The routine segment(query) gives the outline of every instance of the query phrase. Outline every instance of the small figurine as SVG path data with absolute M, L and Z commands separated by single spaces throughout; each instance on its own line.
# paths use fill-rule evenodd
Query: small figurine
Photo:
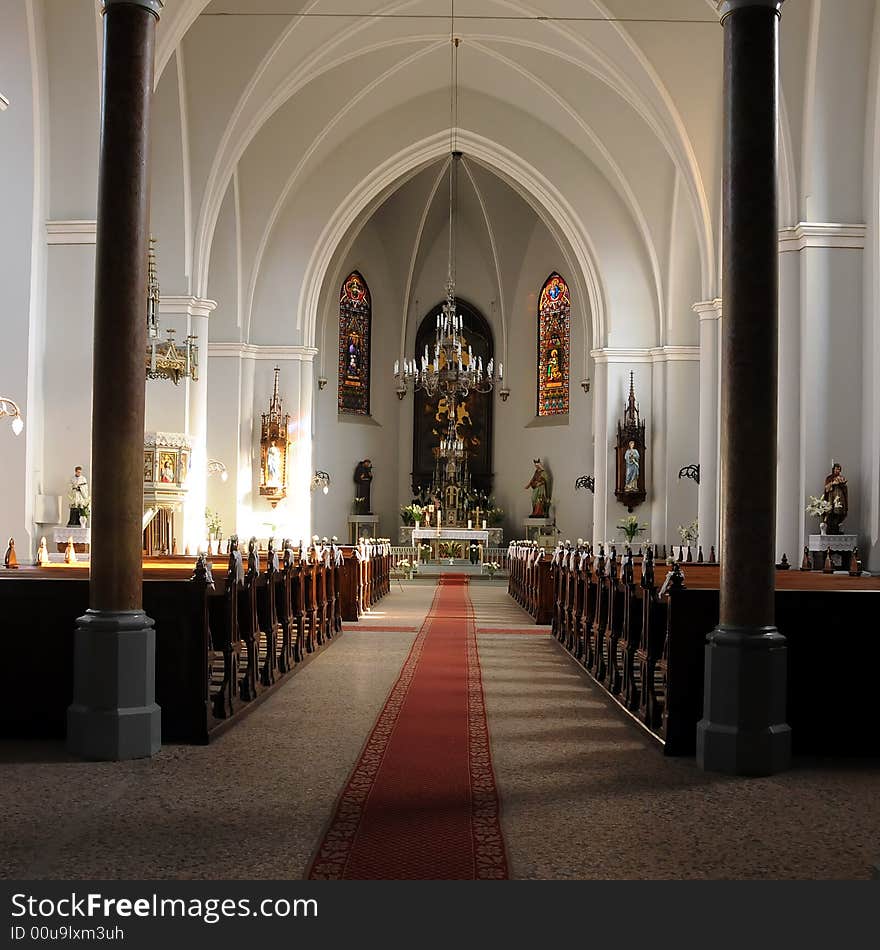
M 72 537 L 69 537 L 65 552 L 65 563 L 70 564 L 77 562 L 77 557 Z
M 862 570 L 862 563 L 859 557 L 859 552 L 857 547 L 854 547 L 851 554 L 849 575 L 857 577 L 861 576 Z
M 45 537 L 41 537 L 36 560 L 36 565 L 42 567 L 47 566 L 50 562 L 46 539 Z
M 8 569 L 17 569 L 19 565 L 18 564 L 16 555 L 14 538 L 10 537 L 4 560 L 4 566 Z
M 810 555 L 808 547 L 804 546 L 803 550 L 803 554 L 802 563 L 800 569 L 802 571 L 810 571 L 813 569 L 812 565 L 812 561 Z
M 830 574 L 834 573 L 834 567 L 831 554 L 831 548 L 827 547 L 826 554 L 823 569 L 823 573 Z

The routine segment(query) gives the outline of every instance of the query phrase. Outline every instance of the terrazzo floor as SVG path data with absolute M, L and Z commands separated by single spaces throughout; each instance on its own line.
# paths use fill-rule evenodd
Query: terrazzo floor
M 522 878 L 868 878 L 880 852 L 880 763 L 797 763 L 791 771 L 769 779 L 730 778 L 700 772 L 692 759 L 668 759 L 572 662 L 543 628 L 538 628 L 506 594 L 506 583 L 498 579 L 471 583 L 495 769 L 502 800 L 502 818 L 512 876 Z M 433 597 L 434 583 L 424 579 L 392 585 L 391 594 L 238 725 L 207 747 L 166 746 L 155 759 L 121 763 L 85 763 L 70 759 L 58 744 L 0 742 L 0 877 L 11 879 L 202 878 L 302 878 L 342 786 L 397 675 Z

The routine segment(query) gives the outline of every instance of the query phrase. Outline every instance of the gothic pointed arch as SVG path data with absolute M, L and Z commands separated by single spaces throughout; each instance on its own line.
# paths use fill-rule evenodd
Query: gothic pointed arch
M 339 314 L 338 397 L 338 413 L 370 415 L 371 322 L 371 295 L 363 276 L 357 271 L 353 271 L 343 282 L 340 293 Z
M 538 378 L 537 383 L 537 413 L 539 417 L 567 414 L 569 410 L 570 358 L 570 329 L 571 307 L 569 286 L 558 272 L 553 272 L 544 283 L 539 298 L 537 329 Z

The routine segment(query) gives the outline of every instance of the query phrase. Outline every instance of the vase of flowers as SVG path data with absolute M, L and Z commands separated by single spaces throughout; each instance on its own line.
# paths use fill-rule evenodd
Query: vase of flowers
M 632 543 L 637 534 L 644 532 L 647 528 L 647 526 L 639 523 L 638 519 L 632 515 L 620 521 L 617 528 L 623 533 L 628 543 Z
M 400 511 L 402 521 L 405 526 L 414 526 L 417 522 L 421 522 L 423 513 L 422 507 L 417 504 L 411 504 L 406 506 L 401 506 Z
M 832 506 L 830 502 L 819 496 L 811 496 L 805 510 L 811 516 L 819 518 L 819 527 L 821 535 L 825 535 L 827 530 L 826 516 L 832 511 Z
M 406 575 L 407 579 L 412 580 L 413 572 L 413 564 L 407 559 L 405 558 L 398 561 L 397 569 Z
M 500 568 L 500 563 L 492 561 L 484 564 L 484 567 L 491 579 L 492 579 Z

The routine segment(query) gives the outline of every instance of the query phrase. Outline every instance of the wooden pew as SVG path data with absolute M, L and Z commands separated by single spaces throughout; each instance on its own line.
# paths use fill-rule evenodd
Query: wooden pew
M 720 566 L 696 562 L 658 563 L 651 549 L 639 558 L 627 549 L 619 573 L 615 551 L 606 559 L 602 550 L 595 558 L 586 547 L 578 553 L 564 550 L 553 559 L 556 637 L 610 695 L 634 715 L 663 742 L 666 754 L 694 754 L 696 725 L 702 714 L 705 637 L 718 623 Z M 776 624 L 788 641 L 788 721 L 793 729 L 793 748 L 797 753 L 867 755 L 880 753 L 880 740 L 872 732 L 877 709 L 869 677 L 880 661 L 880 639 L 871 636 L 869 619 L 880 606 L 880 578 L 781 570 L 776 572 Z M 831 684 L 843 683 L 833 702 L 828 702 L 829 670 L 838 672 Z
M 254 541 L 249 544 L 247 566 L 243 561 L 236 536 L 231 538 L 224 566 L 213 569 L 208 558 L 150 558 L 144 565 L 143 608 L 156 624 L 156 700 L 162 710 L 162 734 L 164 742 L 206 743 L 287 678 L 303 660 L 305 592 L 317 576 L 317 565 L 299 560 L 286 542 L 282 564 L 272 543 L 262 565 Z M 7 649 L 5 656 L 12 672 L 0 711 L 0 735 L 8 737 L 62 737 L 66 731 L 67 708 L 72 700 L 74 631 L 76 618 L 86 613 L 89 595 L 87 566 L 53 564 L 0 574 L 0 612 L 4 619 Z M 333 622 L 329 592 L 324 608 L 328 624 Z

